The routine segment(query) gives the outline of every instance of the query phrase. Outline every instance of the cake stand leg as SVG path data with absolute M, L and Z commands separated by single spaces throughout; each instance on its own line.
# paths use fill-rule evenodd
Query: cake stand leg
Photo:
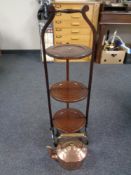
M 67 103 L 67 110 L 69 107 L 69 103 Z
M 69 81 L 69 59 L 66 59 L 66 81 Z M 69 103 L 67 103 L 67 108 L 69 108 Z
M 66 59 L 66 80 L 69 81 L 69 59 Z

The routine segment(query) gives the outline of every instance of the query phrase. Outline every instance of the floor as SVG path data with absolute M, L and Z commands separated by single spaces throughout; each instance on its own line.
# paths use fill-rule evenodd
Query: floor
M 40 61 L 40 56 L 36 54 L 12 54 L 8 55 L 2 55 L 0 58 L 0 175 L 80 175 L 131 175 L 131 65 L 94 65 L 94 74 L 92 88 L 88 133 L 89 137 L 88 156 L 80 170 L 68 171 L 63 169 L 54 161 L 49 158 L 46 148 L 47 145 L 52 145 L 51 135 L 49 129 L 49 120 L 46 91 L 43 67 Z M 88 67 L 88 63 L 72 63 L 70 66 L 71 79 L 87 83 Z M 63 80 L 65 76 L 65 65 L 62 63 L 48 63 L 50 80 L 50 83 Z M 55 111 L 66 105 L 52 100 L 53 111 Z M 86 100 L 72 105 L 84 112 Z

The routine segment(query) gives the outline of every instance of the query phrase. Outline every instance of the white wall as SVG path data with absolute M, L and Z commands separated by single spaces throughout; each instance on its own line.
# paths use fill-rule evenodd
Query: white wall
M 7 49 L 40 49 L 39 38 L 39 33 L 37 17 L 37 12 L 39 8 L 39 4 L 38 4 L 37 0 L 0 0 L 0 49 L 4 50 Z
M 38 0 L 0 0 L 0 49 L 4 50 L 7 49 L 19 49 L 17 50 L 26 49 L 40 49 L 39 33 L 37 17 L 37 12 L 39 8 Z M 121 28 L 120 26 L 112 26 L 112 32 L 117 28 L 119 34 L 125 42 L 131 43 L 131 25 L 123 26 L 121 24 Z

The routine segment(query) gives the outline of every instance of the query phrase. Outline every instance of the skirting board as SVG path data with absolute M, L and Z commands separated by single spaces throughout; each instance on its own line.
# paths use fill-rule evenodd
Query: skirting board
M 2 54 L 36 54 L 40 55 L 40 59 L 42 60 L 43 63 L 43 56 L 41 54 L 41 50 L 1 50 L 0 52 L 0 56 Z M 54 58 L 52 58 L 47 55 L 46 59 L 47 57 L 47 62 L 54 62 Z
M 40 54 L 40 50 L 1 50 L 1 54 L 25 54 L 29 53 Z

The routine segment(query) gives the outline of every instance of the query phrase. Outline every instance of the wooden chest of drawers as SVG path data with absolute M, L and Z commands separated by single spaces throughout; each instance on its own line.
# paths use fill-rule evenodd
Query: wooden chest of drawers
M 69 14 L 59 13 L 58 14 L 57 13 L 53 22 L 54 41 L 54 45 L 65 44 L 82 44 L 87 46 L 91 48 L 92 46 L 92 34 L 90 29 L 80 13 Z M 99 14 L 100 3 L 88 3 L 89 7 L 89 11 L 87 13 L 88 18 L 89 18 L 96 28 L 97 29 L 98 16 Z M 54 3 L 55 8 L 60 10 L 61 9 L 80 9 L 87 3 L 66 3 L 60 2 L 62 3 Z M 90 59 L 91 58 L 87 57 L 80 60 L 78 61 L 89 61 Z M 60 61 L 56 59 L 55 59 L 55 61 Z

